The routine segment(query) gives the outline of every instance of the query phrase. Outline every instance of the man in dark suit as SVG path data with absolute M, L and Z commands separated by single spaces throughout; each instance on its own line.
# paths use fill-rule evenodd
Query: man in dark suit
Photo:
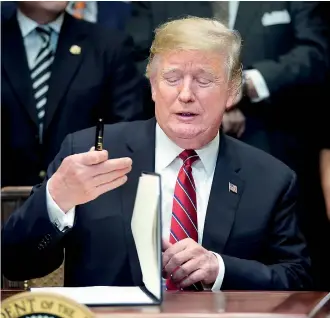
M 147 61 L 148 53 L 153 37 L 153 29 L 162 23 L 171 19 L 188 15 L 203 17 L 215 17 L 227 23 L 230 28 L 240 31 L 243 41 L 242 56 L 243 72 L 245 81 L 242 97 L 237 97 L 236 106 L 225 113 L 222 123 L 224 132 L 271 154 L 290 166 L 297 174 L 299 193 L 299 221 L 313 255 L 320 254 L 319 250 L 324 234 L 320 229 L 319 223 L 324 222 L 323 209 L 319 209 L 321 195 L 313 196 L 312 192 L 319 192 L 319 181 L 313 168 L 318 167 L 315 144 L 314 130 L 319 133 L 319 128 L 314 128 L 325 105 L 320 97 L 327 67 L 327 54 L 329 34 L 329 27 L 324 13 L 329 12 L 327 2 L 289 1 L 159 1 L 142 2 L 135 1 L 131 3 L 132 17 L 127 29 L 134 39 L 136 60 L 141 73 Z M 323 282 L 328 270 L 321 270 L 317 263 L 324 263 L 324 254 L 322 251 L 320 261 L 311 262 L 315 267 L 314 271 L 318 281 Z M 155 106 L 150 102 L 148 112 L 152 115 Z M 321 235 L 322 240 L 314 239 Z M 311 111 L 311 105 L 316 105 Z
M 80 18 L 90 22 L 96 22 L 101 24 L 112 29 L 124 30 L 127 20 L 130 16 L 130 3 L 126 1 L 70 1 L 65 11 L 78 18 Z M 16 1 L 1 1 L 1 15 L 2 21 L 10 18 L 15 11 L 17 7 Z M 81 8 L 76 8 L 76 3 L 79 3 L 78 7 L 83 7 Z M 76 15 L 76 10 L 78 11 Z
M 143 119 L 143 105 L 141 91 L 142 76 L 138 74 L 132 60 L 132 43 L 130 38 L 115 30 L 109 31 L 98 25 L 75 19 L 65 12 L 66 2 L 56 2 L 36 1 L 34 2 L 19 2 L 17 13 L 2 24 L 2 89 L 1 93 L 2 127 L 2 147 L 7 150 L 2 153 L 2 185 L 33 185 L 42 181 L 47 167 L 56 155 L 65 136 L 69 133 L 93 126 L 99 117 L 103 117 L 106 123 Z
M 171 22 L 161 27 L 156 33 L 147 70 L 156 107 L 156 119 L 111 125 L 105 127 L 103 152 L 90 149 L 94 142 L 95 130 L 89 129 L 69 135 L 65 140 L 59 153 L 48 169 L 46 181 L 34 188 L 32 195 L 23 206 L 12 215 L 2 230 L 2 269 L 5 276 L 13 280 L 23 280 L 48 274 L 62 264 L 65 248 L 65 286 L 110 285 L 142 285 L 141 273 L 130 225 L 138 181 L 142 171 L 156 171 L 162 178 L 163 271 L 168 291 L 189 287 L 198 281 L 211 290 L 227 289 L 268 290 L 298 290 L 311 288 L 310 263 L 305 244 L 296 223 L 296 178 L 293 171 L 273 157 L 223 134 L 219 129 L 224 112 L 231 107 L 241 86 L 240 53 L 240 37 L 219 23 L 203 19 L 193 18 Z

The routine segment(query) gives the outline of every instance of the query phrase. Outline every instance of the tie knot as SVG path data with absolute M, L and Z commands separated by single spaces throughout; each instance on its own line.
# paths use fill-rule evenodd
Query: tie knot
M 183 165 L 190 167 L 191 167 L 194 162 L 199 159 L 199 157 L 195 151 L 196 150 L 184 150 L 184 151 L 180 153 L 179 157 L 183 160 Z
M 48 41 L 50 37 L 51 33 L 51 28 L 48 26 L 40 26 L 36 27 L 36 29 L 37 33 L 41 36 L 44 41 Z

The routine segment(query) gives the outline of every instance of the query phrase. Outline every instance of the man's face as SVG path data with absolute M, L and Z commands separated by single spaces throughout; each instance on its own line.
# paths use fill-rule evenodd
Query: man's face
M 182 148 L 189 149 L 199 149 L 211 141 L 216 135 L 219 129 L 224 111 L 232 105 L 233 99 L 228 81 L 228 75 L 227 68 L 224 57 L 218 54 L 195 51 L 183 51 L 161 55 L 159 62 L 155 60 L 156 66 L 156 74 L 151 78 L 152 96 L 155 103 L 155 112 L 157 121 L 160 126 L 167 135 L 171 139 Z
M 18 2 L 19 6 L 23 8 L 31 11 L 32 10 L 36 10 L 40 11 L 40 10 L 55 14 L 61 13 L 65 10 L 68 3 L 68 1 L 22 1 Z

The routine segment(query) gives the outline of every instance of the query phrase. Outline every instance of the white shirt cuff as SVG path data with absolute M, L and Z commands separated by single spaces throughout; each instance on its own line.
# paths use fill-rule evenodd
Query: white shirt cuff
M 224 277 L 225 271 L 225 266 L 222 257 L 218 254 L 214 252 L 212 253 L 217 257 L 219 265 L 219 272 L 215 282 L 214 283 L 211 290 L 214 291 L 219 291 L 221 288 Z
M 74 223 L 75 211 L 75 206 L 66 213 L 63 212 L 55 202 L 51 196 L 49 192 L 48 186 L 49 180 L 47 181 L 46 190 L 46 201 L 48 213 L 50 220 L 58 229 L 58 230 L 63 231 L 67 228 L 72 228 Z
M 252 70 L 247 70 L 243 72 L 246 76 L 250 78 L 253 83 L 255 88 L 258 95 L 258 97 L 256 98 L 251 99 L 251 102 L 255 102 L 253 103 L 259 102 L 269 97 L 270 95 L 267 85 L 263 77 L 259 71 L 255 69 L 250 69 Z

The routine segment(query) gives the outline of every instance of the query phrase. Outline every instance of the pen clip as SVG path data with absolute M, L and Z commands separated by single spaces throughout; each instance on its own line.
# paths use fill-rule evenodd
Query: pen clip
M 103 149 L 103 141 L 104 125 L 103 120 L 101 117 L 98 121 L 96 128 L 95 146 L 95 150 L 98 151 L 102 151 Z

